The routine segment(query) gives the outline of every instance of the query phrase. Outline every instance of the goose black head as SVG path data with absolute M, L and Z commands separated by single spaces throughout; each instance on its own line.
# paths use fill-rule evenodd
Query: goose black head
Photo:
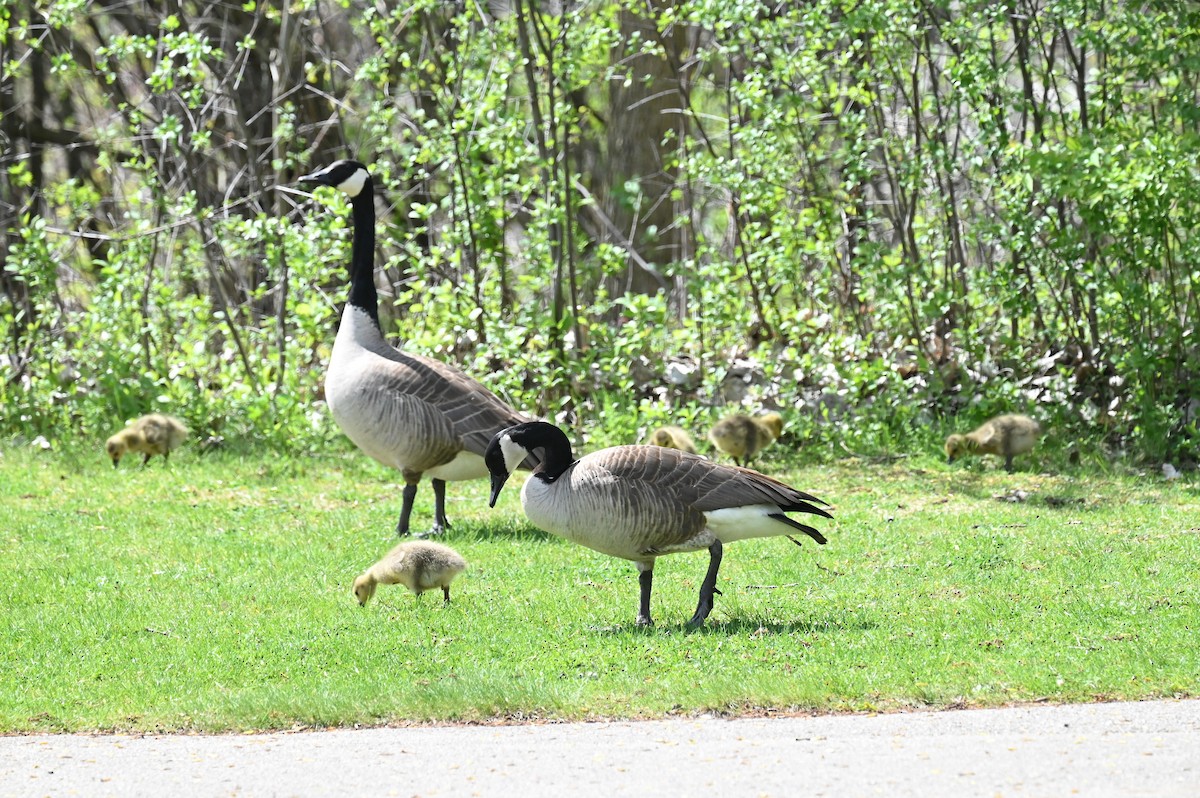
M 491 493 L 488 507 L 494 507 L 501 490 L 514 470 L 529 455 L 529 449 L 517 440 L 520 435 L 520 428 L 525 425 L 518 425 L 501 431 L 494 436 L 484 454 L 484 460 L 491 477 Z
M 368 168 L 362 163 L 355 160 L 339 160 L 323 168 L 299 178 L 299 182 L 334 187 L 353 198 L 359 195 L 366 187 L 371 185 L 371 178 Z

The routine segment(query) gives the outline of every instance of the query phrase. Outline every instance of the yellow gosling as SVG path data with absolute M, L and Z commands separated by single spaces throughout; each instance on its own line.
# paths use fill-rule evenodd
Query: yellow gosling
M 709 439 L 718 450 L 731 457 L 738 466 L 746 466 L 752 458 L 772 443 L 781 435 L 783 427 L 783 417 L 778 413 L 773 411 L 757 416 L 739 414 L 726 417 L 713 426 L 708 435 Z
M 675 449 L 696 455 L 697 451 L 694 441 L 686 431 L 677 426 L 663 426 L 655 430 L 647 442 L 652 445 Z
M 1005 414 L 989 420 L 972 432 L 965 434 L 952 434 L 946 439 L 945 448 L 948 464 L 964 456 L 989 454 L 1005 457 L 1005 468 L 1010 474 L 1013 470 L 1013 457 L 1031 451 L 1037 442 L 1041 432 L 1038 422 L 1027 416 L 1016 414 Z
M 360 605 L 364 606 L 374 594 L 377 584 L 402 584 L 418 596 L 425 591 L 440 587 L 443 592 L 445 605 L 450 603 L 450 585 L 454 578 L 467 567 L 466 561 L 456 551 L 445 545 L 427 540 L 413 540 L 400 543 L 356 579 L 353 586 L 353 592 Z
M 164 462 L 168 461 L 170 452 L 181 444 L 187 437 L 189 430 L 181 421 L 171 416 L 160 414 L 150 414 L 140 418 L 124 429 L 110 437 L 106 443 L 106 451 L 115 467 L 119 466 L 120 459 L 127 453 L 136 452 L 144 454 L 143 467 L 147 464 L 153 455 L 162 455 Z

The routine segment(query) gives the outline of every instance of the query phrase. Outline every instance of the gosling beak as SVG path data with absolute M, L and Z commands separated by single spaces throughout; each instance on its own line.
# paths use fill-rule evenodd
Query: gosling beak
M 116 468 L 119 466 L 119 458 L 115 457 L 112 460 L 113 467 Z
M 508 474 L 499 474 L 493 473 L 491 476 L 491 493 L 489 501 L 489 507 L 493 509 L 501 491 L 509 476 Z
M 953 463 L 955 459 L 952 455 L 947 458 L 947 463 L 948 465 Z

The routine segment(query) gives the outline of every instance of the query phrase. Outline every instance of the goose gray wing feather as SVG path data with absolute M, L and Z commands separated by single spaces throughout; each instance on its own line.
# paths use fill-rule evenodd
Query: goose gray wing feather
M 474 379 L 453 367 L 433 359 L 401 351 L 388 346 L 375 351 L 389 362 L 386 379 L 389 390 L 411 396 L 431 406 L 449 425 L 465 450 L 482 456 L 494 435 L 502 429 L 530 420 L 509 406 L 493 393 Z
M 595 483 L 611 482 L 613 495 L 638 507 L 639 519 L 647 537 L 654 540 L 654 549 L 665 550 L 686 542 L 701 532 L 705 525 L 705 513 L 717 510 L 756 505 L 776 505 L 783 511 L 807 512 L 829 518 L 829 513 L 817 506 L 820 500 L 755 471 L 716 463 L 700 456 L 660 446 L 616 446 L 589 455 L 577 463 L 576 478 L 583 477 Z M 620 506 L 614 500 L 609 507 Z
M 829 513 L 817 506 L 825 503 L 811 495 L 751 469 L 717 463 L 700 456 L 662 447 L 646 446 L 620 446 L 591 455 L 587 459 L 604 457 L 595 461 L 619 478 L 644 481 L 700 512 L 763 504 L 773 504 L 784 510 L 807 512 L 829 518 Z

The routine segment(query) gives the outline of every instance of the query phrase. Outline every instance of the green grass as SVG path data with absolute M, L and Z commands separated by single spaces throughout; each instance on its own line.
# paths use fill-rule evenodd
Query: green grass
M 313 460 L 181 450 L 168 467 L 112 469 L 97 451 L 55 453 L 9 447 L 0 458 L 0 732 L 103 730 L 225 730 L 457 720 L 662 716 L 673 712 L 792 710 L 840 711 L 997 704 L 1031 700 L 1082 701 L 1200 694 L 1200 492 L 1193 478 L 1172 483 L 1127 473 L 1006 474 L 979 460 L 947 468 L 932 456 L 884 466 L 852 461 L 824 466 L 763 468 L 833 503 L 836 520 L 819 524 L 831 542 L 798 549 L 785 539 L 747 541 L 727 546 L 716 607 L 705 629 L 686 629 L 707 560 L 705 552 L 662 557 L 656 569 L 653 629 L 636 628 L 637 583 L 634 566 L 539 533 L 520 515 L 516 477 L 494 511 L 486 508 L 486 482 L 451 484 L 447 542 L 467 557 L 471 568 L 454 583 L 452 605 L 384 585 L 364 610 L 349 594 L 353 578 L 392 545 L 400 492 L 394 475 L 353 452 Z M 418 497 L 415 529 L 429 524 L 433 495 L 426 484 Z M 1029 492 L 1023 503 L 997 500 L 1015 488 Z

